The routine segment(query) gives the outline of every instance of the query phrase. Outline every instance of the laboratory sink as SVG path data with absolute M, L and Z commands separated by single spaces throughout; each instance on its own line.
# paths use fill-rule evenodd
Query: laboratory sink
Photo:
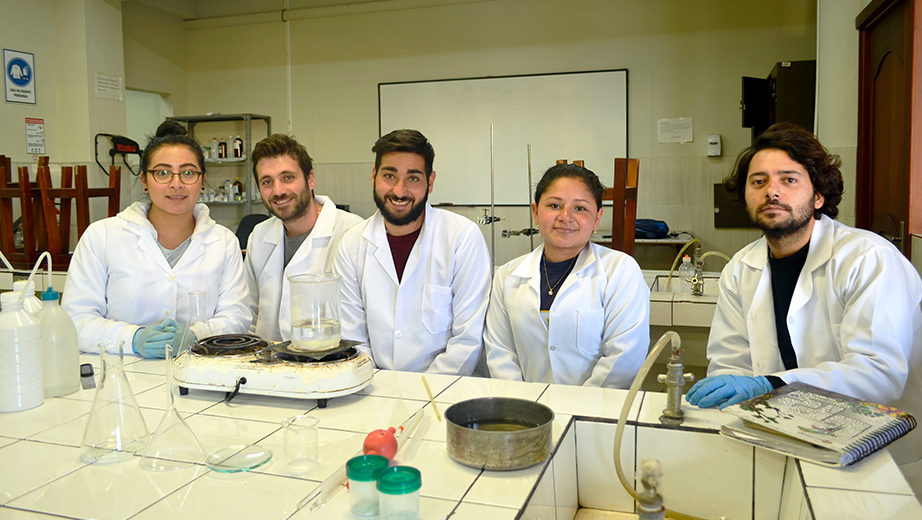
M 673 274 L 671 285 L 668 280 L 669 275 L 657 275 L 651 286 L 651 292 L 665 292 L 680 293 L 680 287 L 681 285 L 677 276 Z M 711 276 L 705 275 L 704 279 L 705 295 L 717 296 L 719 291 L 719 276 Z M 689 298 L 695 295 L 688 294 Z M 669 288 L 667 292 L 667 285 Z
M 642 412 L 639 421 L 629 421 L 621 447 L 621 458 L 625 473 L 632 481 L 637 460 L 658 459 L 663 469 L 662 490 L 665 506 L 678 513 L 670 518 L 693 518 L 837 520 L 844 518 L 921 518 L 922 507 L 885 450 L 847 469 L 828 468 L 806 463 L 725 438 L 712 429 L 711 419 L 701 421 L 710 411 L 686 410 L 687 422 L 678 428 L 663 428 L 656 418 L 665 403 L 664 394 L 646 394 L 657 397 L 649 403 L 650 412 Z M 637 518 L 634 501 L 622 487 L 615 473 L 612 458 L 616 421 L 573 417 L 570 422 L 522 510 L 522 519 L 554 518 L 561 520 L 607 520 Z

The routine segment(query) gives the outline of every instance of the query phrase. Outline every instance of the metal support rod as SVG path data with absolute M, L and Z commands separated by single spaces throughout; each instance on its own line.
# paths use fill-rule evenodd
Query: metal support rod
M 495 192 L 494 150 L 494 127 L 491 122 L 490 148 L 491 162 L 491 216 L 490 220 L 491 234 L 491 258 L 494 268 L 496 264 L 495 251 Z
M 527 162 L 528 184 L 528 196 L 529 206 L 528 210 L 529 218 L 529 228 L 534 228 L 533 211 L 532 213 L 531 204 L 536 201 L 532 201 L 532 179 L 531 156 L 531 148 L 530 144 L 527 144 Z M 530 250 L 534 250 L 534 237 L 530 233 L 529 237 L 530 241 Z

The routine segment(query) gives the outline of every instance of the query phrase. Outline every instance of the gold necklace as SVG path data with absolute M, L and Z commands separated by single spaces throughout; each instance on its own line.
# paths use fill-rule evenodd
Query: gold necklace
M 575 262 L 579 255 L 575 256 L 572 261 L 570 265 L 554 286 L 552 288 L 550 283 L 548 273 L 546 256 L 542 255 L 543 260 L 545 269 L 545 277 L 549 288 L 548 295 L 553 295 L 557 287 L 566 277 L 567 272 L 572 268 Z

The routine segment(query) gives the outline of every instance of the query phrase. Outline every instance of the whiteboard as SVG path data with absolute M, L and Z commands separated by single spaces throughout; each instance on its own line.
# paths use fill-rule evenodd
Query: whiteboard
M 614 157 L 628 157 L 627 69 L 616 70 L 379 84 L 379 135 L 403 128 L 419 130 L 431 141 L 436 154 L 433 168 L 438 175 L 429 201 L 434 204 L 487 205 L 491 203 L 491 123 L 492 128 L 495 204 L 527 204 L 541 175 L 559 159 L 584 160 L 586 167 L 595 172 L 606 186 L 612 185 Z M 528 144 L 531 149 L 532 186 L 528 185 Z

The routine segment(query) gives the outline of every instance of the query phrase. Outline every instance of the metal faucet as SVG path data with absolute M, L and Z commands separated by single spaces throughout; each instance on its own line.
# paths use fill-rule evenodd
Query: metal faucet
M 705 279 L 703 273 L 703 262 L 708 256 L 715 255 L 725 259 L 728 263 L 731 259 L 726 255 L 718 251 L 709 251 L 702 254 L 700 252 L 700 244 L 695 251 L 695 258 L 694 262 L 695 268 L 695 275 L 691 282 L 692 295 L 705 295 L 705 288 L 704 283 Z
M 680 354 L 684 352 L 676 341 L 672 343 L 672 353 L 667 364 L 667 372 L 657 376 L 657 382 L 666 384 L 667 402 L 663 414 L 658 418 L 663 425 L 674 427 L 680 425 L 684 420 L 684 413 L 681 407 L 683 390 L 686 383 L 694 382 L 694 375 L 690 373 L 683 373 L 684 365 Z

